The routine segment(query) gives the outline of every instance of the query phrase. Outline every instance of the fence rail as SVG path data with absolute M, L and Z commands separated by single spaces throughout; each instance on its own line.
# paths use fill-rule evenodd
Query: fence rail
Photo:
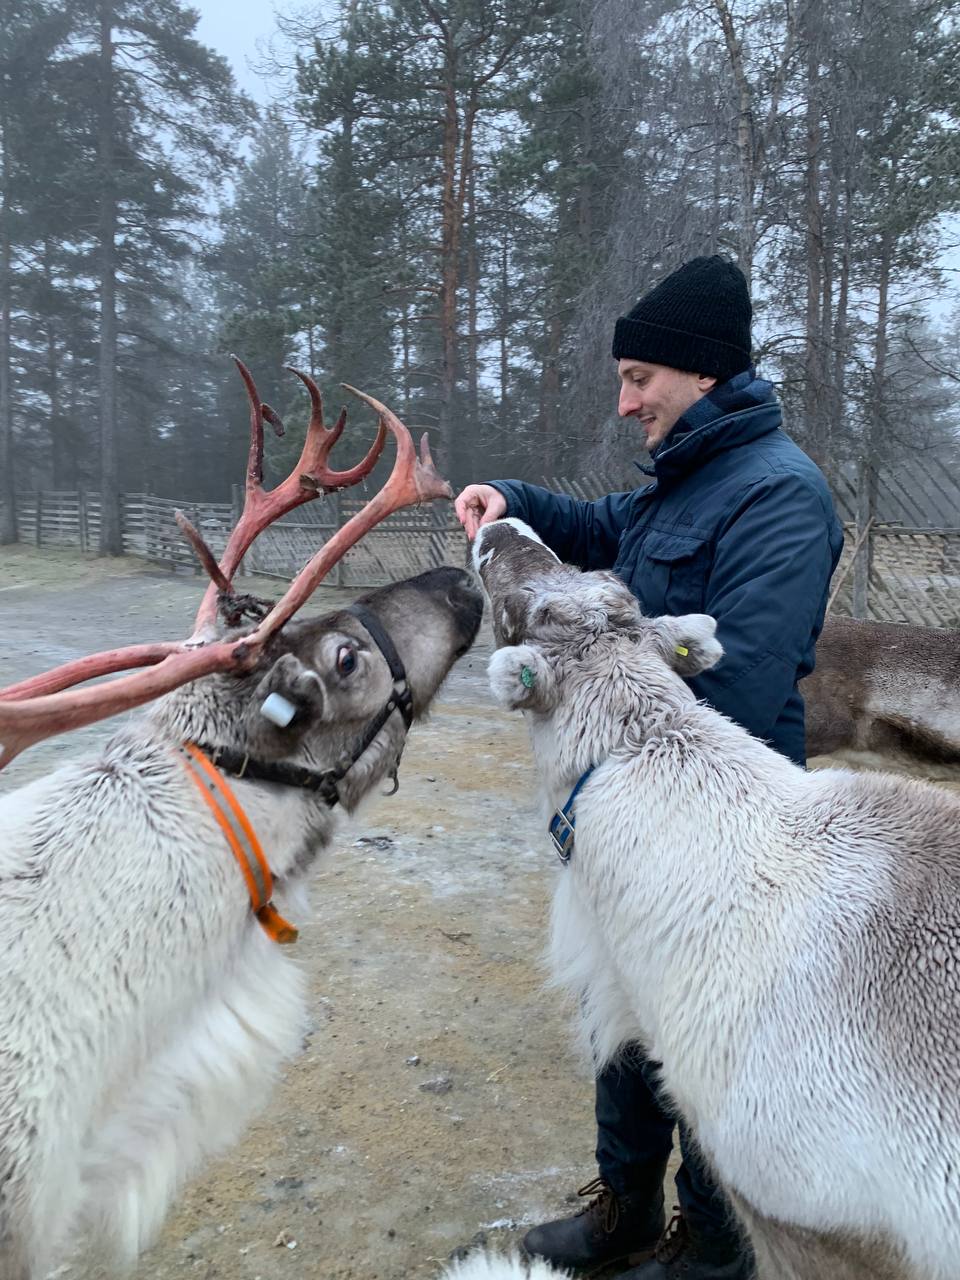
M 464 533 L 449 509 L 427 507 L 394 513 L 366 535 L 333 570 L 328 584 L 361 587 L 378 586 L 445 563 L 464 564 L 467 552 Z M 121 498 L 123 551 L 172 569 L 197 570 L 196 556 L 174 520 L 178 508 L 186 514 L 218 558 L 239 515 L 239 503 L 188 503 L 134 492 Z M 276 521 L 260 535 L 244 559 L 244 572 L 287 579 L 294 575 L 339 526 L 362 507 L 366 498 L 328 494 Z M 83 551 L 97 550 L 100 526 L 100 502 L 98 493 L 42 491 L 17 495 L 17 520 L 19 541 L 37 546 L 78 548 Z
M 845 528 L 846 545 L 835 579 L 831 607 L 840 613 L 898 623 L 960 629 L 960 509 L 953 480 L 921 465 L 911 474 L 843 473 L 834 486 L 835 503 Z M 393 514 L 350 550 L 330 576 L 330 585 L 373 587 L 445 563 L 464 564 L 467 552 L 465 536 L 449 508 L 433 505 Z M 239 513 L 239 493 L 232 503 L 185 503 L 141 493 L 124 494 L 122 505 L 123 551 L 175 569 L 196 571 L 195 555 L 174 521 L 174 511 L 183 509 L 218 556 Z M 246 572 L 289 579 L 333 532 L 361 507 L 367 496 L 355 490 L 348 494 L 328 495 L 284 517 L 262 533 L 244 560 Z M 43 491 L 17 495 L 17 518 L 20 541 L 43 546 L 96 550 L 101 519 L 98 493 Z M 574 478 L 553 476 L 543 480 L 547 487 L 586 500 L 636 486 L 636 473 L 618 476 L 591 473 Z M 928 512 L 945 517 L 942 527 L 931 527 Z M 871 486 L 869 505 L 863 501 L 866 484 Z
M 960 629 L 960 488 L 950 476 L 938 472 L 934 465 L 919 457 L 909 468 L 901 467 L 891 474 L 864 466 L 842 472 L 833 486 L 834 503 L 845 530 L 845 548 L 834 578 L 835 590 L 831 607 L 839 614 L 903 624 Z M 633 474 L 590 473 L 576 478 L 553 476 L 544 481 L 548 488 L 588 500 L 636 487 L 640 476 Z

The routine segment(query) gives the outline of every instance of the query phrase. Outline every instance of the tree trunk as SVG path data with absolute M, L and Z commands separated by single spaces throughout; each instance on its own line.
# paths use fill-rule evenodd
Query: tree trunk
M 47 317 L 44 327 L 48 385 L 47 389 L 48 399 L 52 460 L 51 471 L 53 489 L 62 491 L 77 488 L 76 470 L 71 466 L 71 456 L 60 396 L 59 363 L 56 320 L 52 314 Z M 54 297 L 55 283 L 52 267 L 53 245 L 48 237 L 44 242 L 43 261 L 44 278 L 49 297 Z
M 412 322 L 412 311 L 410 295 L 405 288 L 401 295 L 400 319 L 402 398 L 404 420 L 409 421 L 411 412 L 412 398 L 412 350 L 413 344 L 411 328 Z M 410 260 L 407 239 L 407 215 L 401 199 L 402 212 L 400 216 L 399 239 L 401 261 L 405 263 Z
M 756 244 L 755 194 L 756 188 L 756 137 L 751 88 L 746 73 L 742 43 L 737 37 L 731 12 L 725 0 L 713 0 L 723 33 L 737 94 L 738 105 L 736 143 L 738 157 L 739 181 L 738 260 L 750 287 Z
M 867 437 L 863 444 L 858 470 L 857 528 L 859 532 L 866 529 L 876 519 L 880 464 L 879 447 L 886 434 L 885 371 L 888 348 L 889 292 L 893 252 L 893 238 L 890 230 L 884 230 L 881 235 L 879 263 L 877 317 Z M 868 533 L 860 550 L 854 570 L 854 617 L 869 617 L 869 586 L 873 568 L 873 536 Z
M 500 253 L 499 308 L 499 341 L 500 393 L 498 418 L 500 430 L 505 433 L 507 429 L 509 377 L 510 368 L 509 355 L 510 280 L 509 273 L 509 238 L 505 220 L 501 237 Z M 506 209 L 502 215 L 506 220 Z
M 834 428 L 839 427 L 844 411 L 848 333 L 848 319 L 852 248 L 852 199 L 850 166 L 848 160 L 844 173 L 844 191 L 842 219 L 842 231 L 838 237 L 840 244 L 840 257 L 836 307 L 834 312 L 832 341 L 833 353 L 831 376 L 831 420 Z
M 100 548 L 101 555 L 121 555 L 122 549 L 120 498 L 118 483 L 117 410 L 116 222 L 117 216 L 114 182 L 114 154 L 115 132 L 113 78 L 113 10 L 111 0 L 101 0 L 100 9 L 98 156 L 100 171 L 100 203 L 98 225 L 100 281 L 100 345 L 99 352 L 100 424 Z
M 563 315 L 558 298 L 554 297 L 554 306 L 547 322 L 547 338 L 540 383 L 540 408 L 538 419 L 542 434 L 541 438 L 539 462 L 544 469 L 552 472 L 556 459 L 556 450 L 559 427 L 559 405 L 561 388 L 560 369 L 560 353 L 563 330 Z
M 815 31 L 817 5 L 812 3 L 808 16 L 806 49 L 806 130 L 804 204 L 807 294 L 806 298 L 804 360 L 804 415 L 809 451 L 817 464 L 824 465 L 827 451 L 824 429 L 822 392 L 824 381 L 823 352 L 821 337 L 821 318 L 824 244 L 821 199 L 821 167 L 820 152 L 822 137 L 818 84 L 819 60 Z
M 877 323 L 874 347 L 874 365 L 872 377 L 872 400 L 870 418 L 870 434 L 868 443 L 867 456 L 873 462 L 881 451 L 881 445 L 886 436 L 885 371 L 888 348 L 889 292 L 893 253 L 892 232 L 886 228 L 881 235 L 878 286 Z
M 0 544 L 9 544 L 17 541 L 16 499 L 11 384 L 11 318 L 12 264 L 9 197 L 10 187 L 9 127 L 2 93 L 0 93 L 0 146 L 2 150 L 2 164 L 0 168 L 0 247 L 0 502 Z
M 454 405 L 458 375 L 457 295 L 459 282 L 460 216 L 457 194 L 457 166 L 460 138 L 460 123 L 456 91 L 456 53 L 451 39 L 448 35 L 445 49 L 443 138 L 442 147 L 440 324 L 441 358 L 440 399 L 438 421 L 440 439 L 444 441 L 448 468 L 456 473 L 457 452 L 455 436 Z
M 587 256 L 594 248 L 593 239 L 593 183 L 583 176 L 578 186 L 577 228 L 581 251 Z M 585 159 L 591 158 L 594 152 L 593 139 L 593 119 L 591 101 L 589 97 L 585 96 L 578 102 L 580 146 L 580 154 Z
M 472 439 L 476 437 L 480 419 L 479 398 L 479 337 L 478 333 L 479 293 L 479 274 L 475 175 L 472 164 L 467 179 L 466 225 L 467 239 L 466 282 L 467 292 L 467 424 Z

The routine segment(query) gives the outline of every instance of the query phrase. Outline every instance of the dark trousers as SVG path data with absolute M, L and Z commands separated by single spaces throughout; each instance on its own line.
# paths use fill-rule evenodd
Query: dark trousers
M 674 1130 L 678 1126 L 682 1163 L 675 1180 L 681 1212 L 695 1234 L 734 1239 L 739 1235 L 732 1209 L 705 1164 L 685 1125 L 661 1104 L 658 1095 L 658 1065 L 645 1057 L 639 1046 L 630 1045 L 619 1060 L 598 1076 L 596 1083 L 596 1115 L 598 1130 L 596 1157 L 601 1176 L 618 1195 L 626 1195 L 640 1183 L 649 1181 L 650 1166 L 659 1164 L 664 1169 L 672 1150 Z

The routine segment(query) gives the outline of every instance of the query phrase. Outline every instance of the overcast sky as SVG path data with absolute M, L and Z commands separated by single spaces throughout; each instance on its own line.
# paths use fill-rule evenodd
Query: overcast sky
M 200 41 L 227 57 L 233 68 L 239 86 L 259 102 L 265 103 L 269 96 L 264 80 L 253 72 L 250 65 L 257 61 L 257 44 L 265 42 L 275 29 L 274 5 L 259 0 L 192 0 L 191 6 L 201 14 L 196 36 Z
M 288 13 L 304 6 L 294 0 L 210 0 L 191 0 L 191 6 L 200 12 L 200 20 L 196 34 L 199 40 L 227 57 L 232 66 L 239 86 L 259 103 L 266 104 L 272 96 L 263 78 L 253 72 L 252 65 L 259 61 L 258 45 L 263 47 L 276 30 L 275 7 L 279 2 L 281 10 Z M 928 301 L 928 309 L 936 319 L 942 319 L 957 306 L 957 287 L 960 283 L 960 218 L 947 217 L 957 245 L 941 253 L 941 265 L 947 269 L 952 286 L 942 297 Z

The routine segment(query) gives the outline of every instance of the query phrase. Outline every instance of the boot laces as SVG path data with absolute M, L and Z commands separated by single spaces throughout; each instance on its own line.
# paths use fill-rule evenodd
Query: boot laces
M 607 1234 L 612 1234 L 618 1224 L 620 1213 L 619 1201 L 616 1194 L 602 1177 L 598 1177 L 579 1188 L 577 1194 L 581 1197 L 594 1197 L 578 1211 L 577 1216 L 588 1213 L 600 1218 L 602 1229 Z
M 681 1257 L 686 1250 L 690 1242 L 690 1235 L 689 1230 L 677 1205 L 673 1214 L 655 1250 L 655 1259 L 658 1263 L 669 1264 Z

